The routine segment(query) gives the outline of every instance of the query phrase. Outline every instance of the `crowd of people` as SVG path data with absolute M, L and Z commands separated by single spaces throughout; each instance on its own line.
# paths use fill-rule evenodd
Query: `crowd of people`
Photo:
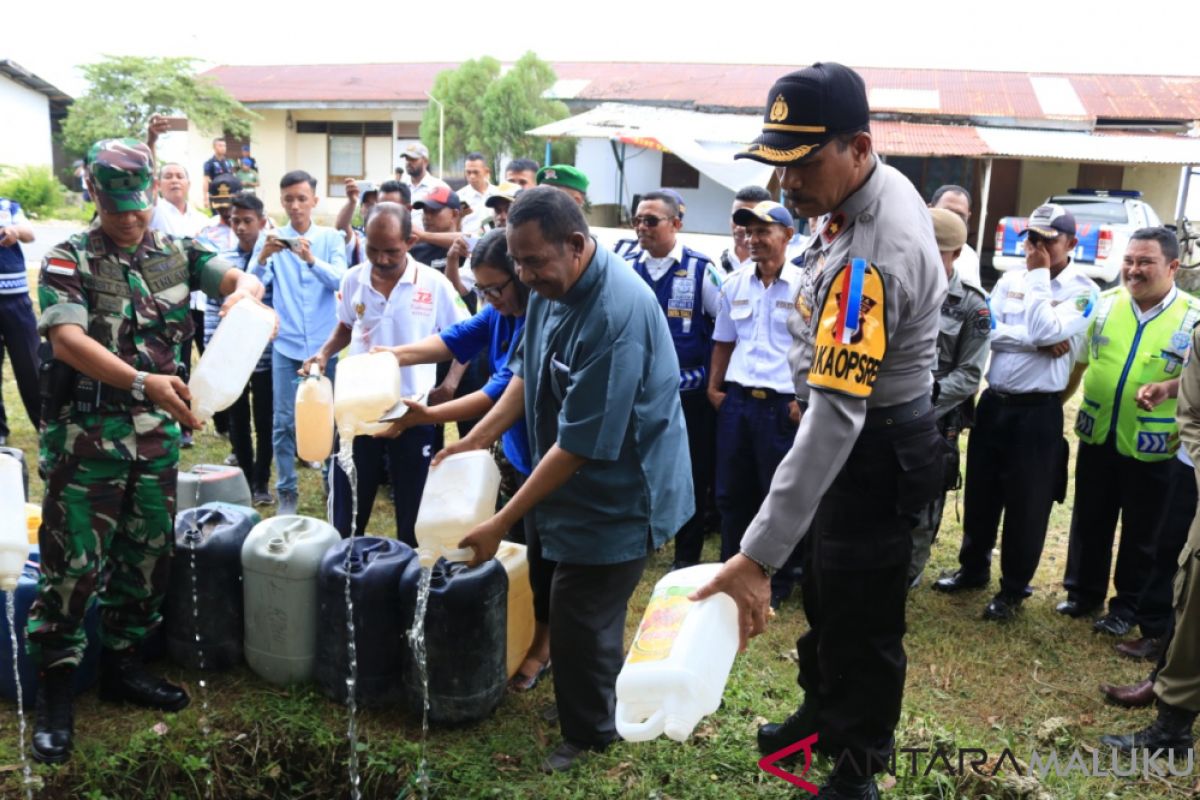
M 1069 207 L 1043 204 L 1029 216 L 1025 269 L 1004 273 L 989 296 L 979 284 L 979 259 L 967 244 L 972 193 L 947 184 L 926 200 L 873 150 L 862 78 L 838 64 L 819 64 L 783 77 L 770 89 L 762 134 L 741 156 L 777 166 L 785 206 L 759 185 L 737 191 L 730 213 L 731 245 L 716 257 L 684 245 L 685 199 L 669 188 L 642 194 L 632 218 L 634 236 L 606 249 L 591 235 L 584 215 L 589 179 L 576 166 L 512 159 L 497 186 L 482 153 L 466 154 L 466 185 L 456 191 L 429 171 L 429 150 L 410 144 L 393 180 L 348 180 L 334 227 L 314 223 L 318 180 L 302 169 L 285 173 L 278 188 L 287 223 L 275 226 L 244 176 L 258 169 L 226 159 L 220 138 L 202 172 L 210 217 L 189 207 L 189 169 L 154 160 L 154 139 L 99 142 L 87 158 L 88 190 L 98 203 L 98 222 L 51 252 L 43 266 L 36 323 L 18 243 L 33 236 L 16 203 L 0 200 L 0 330 L 49 465 L 39 598 L 30 616 L 30 640 L 43 668 L 33 749 L 46 762 L 66 759 L 72 737 L 69 679 L 82 651 L 81 602 L 97 590 L 104 596 L 105 695 L 172 710 L 188 702 L 182 689 L 144 672 L 133 647 L 158 620 L 178 455 L 194 425 L 184 384 L 192 339 L 201 353 L 232 299 L 250 297 L 275 309 L 279 329 L 238 402 L 214 421 L 252 485 L 254 503 L 294 515 L 299 505 L 294 410 L 297 377 L 314 368 L 335 379 L 339 353 L 392 352 L 401 368 L 408 412 L 381 435 L 354 439 L 358 518 L 342 468 L 318 463 L 333 491 L 332 520 L 343 536 L 364 534 L 381 484 L 390 486 L 397 538 L 415 546 L 414 524 L 427 471 L 445 454 L 495 446 L 507 503 L 463 540 L 483 562 L 506 536 L 527 543 L 537 634 L 510 688 L 525 692 L 551 673 L 563 740 L 543 766 L 558 771 L 618 738 L 612 714 L 628 604 L 651 553 L 673 539 L 673 569 L 699 564 L 710 520 L 718 519 L 721 573 L 693 597 L 725 591 L 738 603 L 744 644 L 797 589 L 810 628 L 797 642 L 803 702 L 791 717 L 759 728 L 759 749 L 770 755 L 816 731 L 835 766 L 821 798 L 874 797 L 899 718 L 905 675 L 905 595 L 920 586 L 949 492 L 964 485 L 960 567 L 931 584 L 948 594 L 990 587 L 992 552 L 1000 538 L 999 590 L 982 609 L 983 620 L 1002 622 L 1019 614 L 1042 554 L 1052 503 L 1065 501 L 1069 455 L 1062 408 L 1082 385 L 1065 600 L 1056 610 L 1117 639 L 1120 653 L 1158 663 L 1146 682 L 1102 689 L 1128 707 L 1160 702 L 1154 727 L 1108 741 L 1120 748 L 1188 747 L 1200 697 L 1200 592 L 1190 578 L 1197 540 L 1194 456 L 1200 447 L 1200 367 L 1191 363 L 1200 302 L 1175 287 L 1179 245 L 1169 228 L 1137 230 L 1125 252 L 1121 285 L 1101 293 L 1072 261 L 1078 227 Z M 69 366 L 73 378 L 57 400 L 37 402 L 38 333 L 50 344 L 41 359 Z M 456 422 L 459 439 L 445 447 L 440 427 Z M 1118 519 L 1114 596 L 1107 597 Z M 964 470 L 959 439 L 969 429 Z M 109 525 L 93 538 L 91 518 Z M 97 582 L 105 558 L 113 576 Z

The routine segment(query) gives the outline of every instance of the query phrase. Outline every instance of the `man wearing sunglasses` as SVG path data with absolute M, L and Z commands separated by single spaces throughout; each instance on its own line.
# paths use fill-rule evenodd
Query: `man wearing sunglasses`
M 1077 242 L 1075 217 L 1062 206 L 1048 204 L 1038 207 L 1029 218 L 1026 246 L 1026 269 L 1004 273 L 990 297 L 994 328 L 986 389 L 981 395 L 974 429 L 968 441 L 960 569 L 934 583 L 934 590 L 950 593 L 989 586 L 992 553 L 1003 513 L 1000 590 L 982 611 L 985 620 L 1006 620 L 1015 616 L 1027 595 L 1042 552 L 1052 504 L 1065 496 L 1068 447 L 1063 435 L 1062 406 L 1073 363 L 1083 345 L 1084 334 L 1099 296 L 1095 284 L 1070 261 Z
M 646 193 L 639 202 L 633 222 L 637 237 L 636 246 L 624 256 L 634 270 L 653 290 L 667 320 L 680 367 L 680 400 L 687 429 L 696 511 L 675 537 L 674 569 L 699 563 L 705 532 L 703 526 L 705 501 L 711 481 L 714 416 L 706 394 L 713 325 L 720 307 L 721 278 L 710 258 L 683 245 L 676 236 L 682 225 L 682 210 L 679 195 L 669 189 Z

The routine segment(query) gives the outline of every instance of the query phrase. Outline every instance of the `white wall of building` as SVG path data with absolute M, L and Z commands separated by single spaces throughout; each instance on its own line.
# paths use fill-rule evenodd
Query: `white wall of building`
M 588 176 L 590 182 L 588 194 L 590 202 L 594 205 L 618 204 L 628 208 L 633 196 L 655 190 L 662 186 L 662 153 L 656 150 L 639 148 L 627 145 L 625 149 L 625 189 L 620 196 L 620 171 L 609 140 L 583 139 L 578 142 L 575 165 Z M 710 179 L 702 173 L 697 189 L 676 189 L 683 198 L 687 208 L 683 230 L 697 233 L 724 234 L 729 233 L 729 218 L 734 192 Z
M 0 119 L 3 119 L 4 133 L 0 138 L 0 165 L 20 166 L 29 165 L 51 165 L 53 159 L 49 112 L 49 99 L 43 94 L 16 83 L 6 76 L 0 75 Z

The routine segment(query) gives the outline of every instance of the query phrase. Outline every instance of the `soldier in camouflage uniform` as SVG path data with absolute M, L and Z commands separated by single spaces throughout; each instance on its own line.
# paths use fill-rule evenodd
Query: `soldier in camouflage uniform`
M 946 209 L 931 209 L 935 235 L 948 280 L 948 292 L 941 309 L 937 349 L 937 364 L 934 370 L 935 388 L 934 412 L 938 429 L 953 448 L 948 457 L 946 476 L 946 489 L 956 488 L 959 480 L 959 433 L 971 424 L 973 413 L 973 399 L 980 386 L 989 351 L 991 316 L 985 291 L 959 275 L 954 261 L 962 251 L 967 239 L 967 227 L 960 215 Z M 939 529 L 945 501 L 943 492 L 923 510 L 913 531 L 913 547 L 908 577 L 911 588 L 919 584 Z
M 228 297 L 226 307 L 244 297 L 261 298 L 263 287 L 256 278 L 218 259 L 213 249 L 188 239 L 173 239 L 148 229 L 155 187 L 153 157 L 145 144 L 126 139 L 100 141 L 88 152 L 87 181 L 100 216 L 90 229 L 53 248 L 44 260 L 39 279 L 40 331 L 53 351 L 43 370 L 43 422 L 40 451 L 48 475 L 39 540 L 43 572 L 28 624 L 29 651 L 41 664 L 33 750 L 36 759 L 53 764 L 69 758 L 73 730 L 72 682 L 86 643 L 81 624 L 86 607 L 96 595 L 101 607 L 102 673 L 101 698 L 176 712 L 190 701 L 184 690 L 146 672 L 139 659 L 137 646 L 158 623 L 171 552 L 180 423 L 196 427 L 187 386 L 177 375 L 181 342 L 193 334 L 188 295 L 194 289 Z

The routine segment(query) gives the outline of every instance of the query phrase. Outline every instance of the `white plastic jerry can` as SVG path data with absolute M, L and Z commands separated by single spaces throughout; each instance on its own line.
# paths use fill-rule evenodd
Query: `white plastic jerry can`
M 724 592 L 694 603 L 687 597 L 717 575 L 723 564 L 702 564 L 668 573 L 656 584 L 626 661 L 616 681 L 616 731 L 627 741 L 648 741 L 664 733 L 674 741 L 685 741 L 702 718 L 718 709 L 738 646 L 738 616 L 735 602 Z
M 275 312 L 249 298 L 244 298 L 235 304 L 221 321 L 189 382 L 192 412 L 204 423 L 217 412 L 227 409 L 240 397 L 265 348 L 269 344 L 275 325 Z
M 460 549 L 457 544 L 476 526 L 495 515 L 500 482 L 499 469 L 490 453 L 484 449 L 458 453 L 446 458 L 437 466 L 430 469 L 425 484 L 414 529 L 418 552 L 423 559 L 443 557 L 450 561 L 469 561 L 472 555 L 471 549 Z
M 358 435 L 372 435 L 386 430 L 391 424 L 378 422 L 380 418 L 401 400 L 402 385 L 400 368 L 394 355 L 390 351 L 352 355 L 339 360 L 334 387 L 334 414 L 339 435 L 345 440 Z
M 21 464 L 17 459 L 0 453 L 0 590 L 12 592 L 16 589 L 30 551 L 25 508 L 25 495 L 22 481 Z

